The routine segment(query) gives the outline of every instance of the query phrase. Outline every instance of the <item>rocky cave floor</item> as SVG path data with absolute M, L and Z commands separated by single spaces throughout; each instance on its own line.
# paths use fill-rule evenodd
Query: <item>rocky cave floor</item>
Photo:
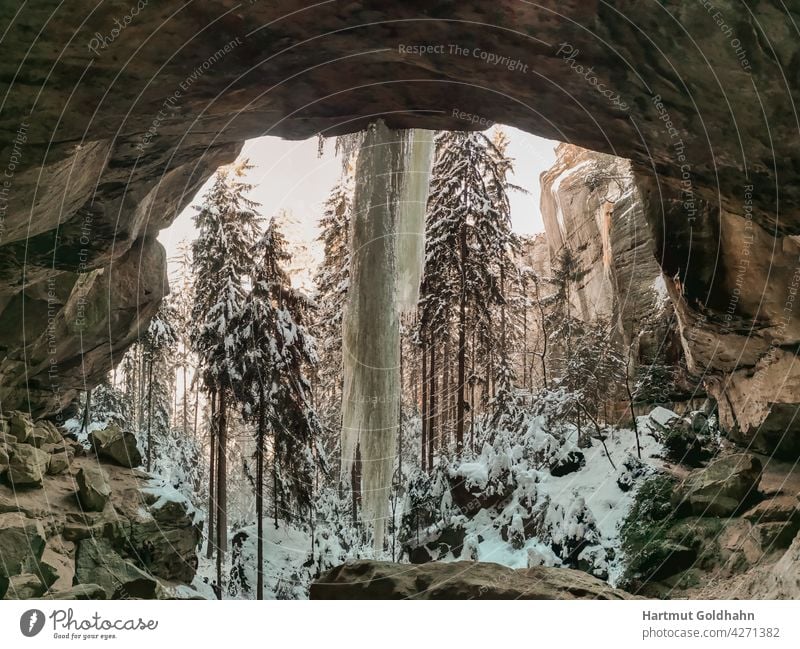
M 531 566 L 519 569 L 452 556 L 450 561 L 404 564 L 370 560 L 351 561 L 326 572 L 311 585 L 310 597 L 323 599 L 392 598 L 590 598 L 613 599 L 634 597 L 690 599 L 800 598 L 800 472 L 795 463 L 749 452 L 723 441 L 713 459 L 694 469 L 666 459 L 649 492 L 641 485 L 628 520 L 629 531 L 623 551 L 631 554 L 627 574 L 617 589 L 585 571 L 564 567 Z M 14 411 L 0 420 L 0 596 L 10 599 L 199 598 L 191 585 L 197 569 L 197 552 L 202 536 L 202 517 L 182 494 L 136 467 L 142 463 L 133 435 L 112 425 L 89 436 L 90 452 L 80 443 L 62 435 L 54 425 Z

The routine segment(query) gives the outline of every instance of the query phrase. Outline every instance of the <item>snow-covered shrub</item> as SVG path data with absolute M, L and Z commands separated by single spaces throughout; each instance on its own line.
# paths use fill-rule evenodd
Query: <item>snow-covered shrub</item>
M 619 525 L 631 506 L 638 485 L 654 470 L 630 454 L 636 443 L 632 429 L 610 429 L 605 446 L 591 438 L 586 449 L 576 449 L 576 427 L 557 418 L 566 401 L 561 391 L 550 391 L 545 402 L 524 416 L 515 429 L 503 427 L 491 428 L 487 421 L 481 422 L 479 451 L 458 461 L 440 462 L 431 474 L 416 473 L 409 483 L 403 518 L 402 540 L 405 556 L 414 561 L 466 559 L 498 562 L 512 567 L 545 566 L 571 566 L 613 581 L 620 575 Z M 645 461 L 661 454 L 661 447 L 651 435 L 642 440 Z M 552 470 L 570 462 L 575 464 L 569 472 Z
M 649 467 L 635 456 L 632 452 L 628 452 L 625 458 L 621 464 L 620 471 L 617 477 L 617 484 L 623 492 L 630 491 L 641 477 L 645 475 L 650 471 Z
M 353 525 L 351 510 L 352 505 L 349 498 L 341 498 L 334 488 L 326 488 L 318 496 L 315 503 L 315 521 L 313 529 L 313 545 L 308 562 L 312 569 L 312 577 L 315 578 L 326 571 L 349 560 L 373 556 L 372 547 L 365 535 L 363 529 Z
M 636 494 L 633 504 L 621 525 L 620 532 L 623 571 L 621 579 L 623 584 L 630 585 L 640 579 L 645 579 L 669 557 L 673 547 L 666 535 L 673 513 L 671 498 L 675 486 L 674 480 L 663 474 L 657 474 L 649 477 L 642 483 Z
M 708 417 L 703 411 L 697 411 L 681 416 L 663 407 L 657 407 L 645 419 L 646 424 L 664 446 L 665 457 L 671 461 L 694 467 L 702 466 L 719 451 L 719 434 L 715 416 Z

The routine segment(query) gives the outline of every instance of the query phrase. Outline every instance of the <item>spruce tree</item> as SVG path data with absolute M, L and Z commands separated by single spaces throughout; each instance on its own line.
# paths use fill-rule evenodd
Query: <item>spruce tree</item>
M 192 311 L 193 328 L 191 337 L 194 350 L 198 357 L 200 376 L 211 403 L 212 416 L 209 485 L 209 556 L 214 545 L 217 551 L 217 590 L 222 593 L 223 559 L 227 546 L 227 419 L 231 394 L 241 379 L 232 326 L 242 308 L 246 295 L 245 286 L 253 265 L 253 250 L 257 240 L 260 218 L 256 210 L 258 205 L 245 196 L 253 187 L 242 179 L 251 166 L 245 161 L 235 167 L 219 171 L 195 217 L 198 236 L 192 247 L 195 295 Z
M 485 362 L 495 352 L 506 358 L 502 343 L 507 345 L 510 328 L 501 324 L 506 314 L 506 286 L 518 282 L 518 274 L 512 262 L 514 251 L 518 244 L 511 228 L 507 175 L 511 167 L 502 139 L 496 144 L 482 133 L 444 132 L 437 137 L 435 160 L 428 206 L 426 242 L 426 264 L 419 309 L 420 339 L 430 348 L 428 405 L 428 466 L 432 465 L 433 418 L 436 402 L 436 356 L 433 352 L 446 336 L 453 335 L 456 340 L 456 411 L 455 432 L 457 453 L 463 449 L 466 411 L 467 355 L 471 346 L 473 355 L 481 348 Z M 511 378 L 510 364 L 500 366 L 505 380 Z M 468 339 L 468 332 L 475 332 L 476 345 Z
M 317 307 L 314 317 L 314 331 L 319 343 L 320 359 L 316 390 L 317 400 L 321 407 L 329 448 L 336 446 L 340 438 L 343 363 L 342 352 L 342 320 L 349 282 L 350 259 L 349 236 L 352 201 L 351 177 L 346 173 L 340 182 L 335 185 L 324 205 L 324 213 L 318 224 L 321 232 L 318 240 L 323 246 L 324 257 L 314 280 L 316 292 L 315 299 Z
M 324 457 L 318 444 L 323 429 L 312 402 L 311 385 L 307 377 L 317 360 L 313 338 L 307 332 L 304 325 L 311 304 L 303 294 L 292 288 L 290 279 L 283 267 L 289 259 L 286 249 L 286 242 L 274 218 L 257 245 L 257 258 L 251 275 L 252 287 L 237 318 L 234 335 L 241 363 L 242 380 L 237 395 L 246 419 L 256 424 L 256 508 L 258 533 L 257 584 L 257 598 L 263 598 L 263 520 L 264 452 L 267 433 L 272 435 L 273 460 L 272 475 L 276 527 L 279 507 L 284 520 L 291 521 L 294 510 L 310 514 L 315 461 L 324 463 Z
M 177 339 L 174 323 L 176 315 L 169 298 L 162 302 L 159 310 L 149 323 L 148 328 L 140 343 L 144 362 L 145 374 L 143 378 L 146 382 L 144 410 L 145 414 L 145 447 L 146 469 L 150 471 L 154 470 L 154 460 L 157 456 L 159 446 L 165 444 L 170 434 L 171 421 L 171 404 L 175 378 L 174 369 L 174 355 Z

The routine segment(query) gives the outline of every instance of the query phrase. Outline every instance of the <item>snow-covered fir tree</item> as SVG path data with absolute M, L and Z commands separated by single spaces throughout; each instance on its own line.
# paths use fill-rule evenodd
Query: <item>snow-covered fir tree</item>
M 243 178 L 251 166 L 245 161 L 236 166 L 219 171 L 211 188 L 204 198 L 194 219 L 199 234 L 192 247 L 195 298 L 192 311 L 192 344 L 198 359 L 199 373 L 211 405 L 211 452 L 209 478 L 208 555 L 215 546 L 217 553 L 217 585 L 222 590 L 224 554 L 227 548 L 227 418 L 233 391 L 241 381 L 241 368 L 237 356 L 233 324 L 244 304 L 248 276 L 252 269 L 254 248 L 258 238 L 260 217 L 255 209 L 259 206 L 246 195 L 253 188 Z
M 256 430 L 256 520 L 258 528 L 258 573 L 257 596 L 263 598 L 263 577 L 264 461 L 267 437 L 271 443 L 272 473 L 271 477 L 275 527 L 292 521 L 298 514 L 309 516 L 312 501 L 315 467 L 326 465 L 320 443 L 322 426 L 313 405 L 311 385 L 307 377 L 318 361 L 313 339 L 304 327 L 310 306 L 306 297 L 293 287 L 284 266 L 289 259 L 277 219 L 273 219 L 255 248 L 257 254 L 251 275 L 252 288 L 238 314 L 232 334 L 240 364 L 242 379 L 236 392 L 246 420 L 254 422 Z
M 175 379 L 174 364 L 174 351 L 177 345 L 177 338 L 173 323 L 175 319 L 175 313 L 171 303 L 168 299 L 163 301 L 157 313 L 151 320 L 144 336 L 139 343 L 141 347 L 146 384 L 144 405 L 145 421 L 144 429 L 140 431 L 140 438 L 145 448 L 145 467 L 150 472 L 154 467 L 154 458 L 159 455 L 157 447 L 166 441 L 170 434 L 171 422 L 171 409 Z
M 469 380 L 468 355 L 481 355 L 484 361 L 500 350 L 504 335 L 508 338 L 510 326 L 498 326 L 506 308 L 506 286 L 519 281 L 512 259 L 517 240 L 511 228 L 506 177 L 511 168 L 502 139 L 497 146 L 485 133 L 442 132 L 437 138 L 435 160 L 428 206 L 425 273 L 419 307 L 419 337 L 423 345 L 423 373 L 427 373 L 427 386 L 422 399 L 427 402 L 426 428 L 423 435 L 427 443 L 427 464 L 432 467 L 432 453 L 437 433 L 435 415 L 437 408 L 437 348 L 451 340 L 454 344 L 455 370 L 452 374 L 455 390 L 454 428 L 456 451 L 463 449 L 467 409 L 476 407 L 467 403 L 466 390 Z M 501 373 L 508 391 L 513 377 L 511 369 L 506 364 Z M 443 363 L 450 365 L 453 361 L 445 355 Z M 427 347 L 428 362 L 424 359 Z
M 509 183 L 508 176 L 513 170 L 513 160 L 507 155 L 508 139 L 503 129 L 496 129 L 490 150 L 494 164 L 489 170 L 486 181 L 497 215 L 497 219 L 487 218 L 478 221 L 485 228 L 483 236 L 493 248 L 491 258 L 496 267 L 499 277 L 499 303 L 494 308 L 494 318 L 499 324 L 499 335 L 495 337 L 495 388 L 491 404 L 495 426 L 505 422 L 514 422 L 520 415 L 517 394 L 517 374 L 511 351 L 520 341 L 520 316 L 524 302 L 522 279 L 517 263 L 520 247 L 519 237 L 512 231 L 511 208 L 508 191 L 525 191 Z
M 318 342 L 320 359 L 315 392 L 325 430 L 326 449 L 331 450 L 339 444 L 341 423 L 342 375 L 343 371 L 342 354 L 342 320 L 349 282 L 350 261 L 349 236 L 352 205 L 352 177 L 346 173 L 334 187 L 324 205 L 324 212 L 319 222 L 320 234 L 318 241 L 322 244 L 324 257 L 314 278 L 316 310 L 313 319 L 313 329 Z

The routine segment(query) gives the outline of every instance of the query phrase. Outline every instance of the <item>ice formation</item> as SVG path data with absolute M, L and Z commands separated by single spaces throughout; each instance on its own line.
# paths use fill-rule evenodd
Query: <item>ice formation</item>
M 419 296 L 419 291 L 424 265 L 425 243 L 425 216 L 434 151 L 433 132 L 415 128 L 408 135 L 409 141 L 408 166 L 404 171 L 404 179 L 399 215 L 397 248 L 398 252 L 398 306 L 401 313 L 410 313 L 416 308 Z
M 407 299 L 415 298 L 423 261 L 419 234 L 424 220 L 424 197 L 427 193 L 427 174 L 422 172 L 430 167 L 430 138 L 417 131 L 392 131 L 380 121 L 369 127 L 361 143 L 356 166 L 351 237 L 351 275 L 343 326 L 344 380 L 342 423 L 342 477 L 350 476 L 356 450 L 360 449 L 362 468 L 362 511 L 365 522 L 372 523 L 376 552 L 382 549 L 389 502 L 398 422 L 400 386 L 399 363 L 399 331 L 400 293 Z M 415 240 L 411 246 L 399 245 L 398 228 L 402 218 L 418 236 L 399 239 Z M 408 169 L 420 170 L 412 181 L 405 176 Z

